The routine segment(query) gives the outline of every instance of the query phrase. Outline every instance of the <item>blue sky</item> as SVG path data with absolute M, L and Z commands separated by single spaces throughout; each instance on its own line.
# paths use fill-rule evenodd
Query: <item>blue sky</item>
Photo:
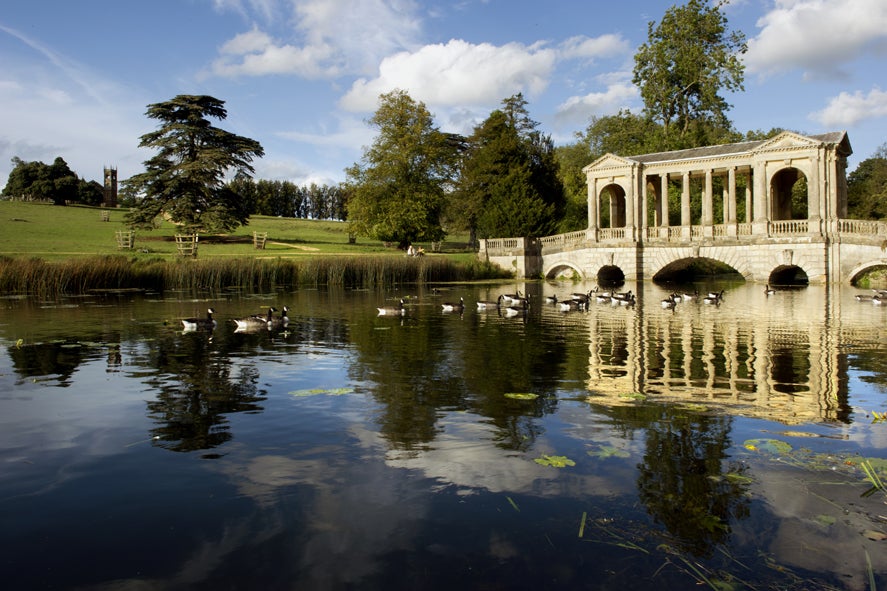
M 381 0 L 196 0 L 108 1 L 30 0 L 4 4 L 0 16 L 0 184 L 6 184 L 13 156 L 50 163 L 59 155 L 83 178 L 100 180 L 103 165 L 117 166 L 121 179 L 139 172 L 152 153 L 138 148 L 139 136 L 156 128 L 156 122 L 145 117 L 146 106 L 182 94 L 208 94 L 224 101 L 229 117 L 219 126 L 260 141 L 267 155 L 256 163 L 256 178 L 325 183 L 342 182 L 345 168 L 358 160 L 375 133 L 365 122 L 377 108 L 379 94 L 401 87 L 428 106 L 441 130 L 467 134 L 507 97 L 522 91 L 531 116 L 558 144 L 571 142 L 593 116 L 611 115 L 623 107 L 639 112 L 643 104 L 630 80 L 635 48 L 647 40 L 647 22 L 660 19 L 670 3 L 641 0 L 598 2 L 572 0 L 471 0 L 451 1 Z M 732 28 L 744 32 L 748 40 L 745 92 L 725 95 L 733 107 L 729 114 L 739 131 L 782 127 L 812 134 L 846 129 L 854 150 L 849 170 L 887 141 L 887 3 L 883 0 L 733 0 L 724 9 Z

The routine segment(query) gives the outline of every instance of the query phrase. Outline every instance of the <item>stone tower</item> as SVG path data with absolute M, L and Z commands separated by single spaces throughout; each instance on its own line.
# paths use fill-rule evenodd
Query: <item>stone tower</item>
M 104 174 L 103 201 L 103 207 L 116 208 L 117 206 L 118 192 L 117 169 L 112 167 L 104 167 Z

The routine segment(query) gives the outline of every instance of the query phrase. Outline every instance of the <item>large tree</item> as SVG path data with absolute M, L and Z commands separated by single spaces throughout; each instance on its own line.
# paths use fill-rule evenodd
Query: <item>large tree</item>
M 526 102 L 520 93 L 503 101 L 503 108 L 492 112 L 486 120 L 476 127 L 468 142 L 468 148 L 462 161 L 460 180 L 452 200 L 453 217 L 473 235 L 482 238 L 497 236 L 543 236 L 555 232 L 565 205 L 564 187 L 558 175 L 558 165 L 552 140 L 537 130 L 538 123 L 529 118 L 526 108 Z
M 729 141 L 731 126 L 726 114 L 731 107 L 721 95 L 722 90 L 732 91 L 743 90 L 744 66 L 740 56 L 747 51 L 744 33 L 729 30 L 726 17 L 721 10 L 725 0 L 710 5 L 706 0 L 689 0 L 686 5 L 670 7 L 665 13 L 660 23 L 650 22 L 648 26 L 648 41 L 636 51 L 633 82 L 639 87 L 647 115 L 663 125 L 663 150 L 680 149 Z
M 848 217 L 855 219 L 887 219 L 887 143 L 885 143 L 869 158 L 860 162 L 856 169 L 848 175 Z
M 372 145 L 366 148 L 361 161 L 346 169 L 348 198 L 347 209 L 351 233 L 398 244 L 402 248 L 415 241 L 434 241 L 443 239 L 445 232 L 440 221 L 448 188 L 452 182 L 458 148 L 452 138 L 434 126 L 432 116 L 423 103 L 414 101 L 404 90 L 395 90 L 381 96 L 379 108 L 368 122 L 379 131 Z
M 95 181 L 87 181 L 74 173 L 63 158 L 57 157 L 50 166 L 40 161 L 27 162 L 15 156 L 12 160 L 13 168 L 1 195 L 8 197 L 31 200 L 50 199 L 57 205 L 64 205 L 69 202 L 78 202 L 90 205 L 99 205 L 103 198 L 103 190 L 101 185 Z
M 149 105 L 145 115 L 160 122 L 158 129 L 142 136 L 140 146 L 157 150 L 157 155 L 144 162 L 146 171 L 129 178 L 128 185 L 142 197 L 130 215 L 130 221 L 135 225 L 153 225 L 158 218 L 165 216 L 191 230 L 226 231 L 246 223 L 250 212 L 248 202 L 240 198 L 225 181 L 226 174 L 234 169 L 239 175 L 252 175 L 252 160 L 265 154 L 259 142 L 215 127 L 208 119 L 224 120 L 228 116 L 223 101 L 210 96 L 180 95 L 168 101 Z

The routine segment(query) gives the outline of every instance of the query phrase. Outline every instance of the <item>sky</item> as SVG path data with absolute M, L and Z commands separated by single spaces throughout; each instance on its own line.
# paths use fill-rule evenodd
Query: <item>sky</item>
M 379 95 L 399 88 L 426 105 L 441 131 L 468 134 L 507 98 L 522 92 L 531 118 L 559 145 L 573 142 L 595 116 L 612 115 L 625 107 L 639 113 L 644 104 L 631 80 L 635 49 L 647 40 L 648 22 L 659 21 L 671 3 L 640 0 L 605 2 L 570 0 L 114 0 L 30 0 L 4 3 L 0 11 L 0 187 L 6 184 L 14 157 L 49 164 L 60 155 L 79 177 L 101 181 L 104 166 L 116 166 L 120 180 L 140 172 L 153 151 L 138 147 L 141 135 L 156 130 L 158 121 L 146 118 L 147 106 L 184 94 L 210 95 L 225 102 L 228 118 L 214 123 L 228 131 L 260 141 L 266 155 L 255 162 L 256 178 L 333 185 L 346 179 L 344 169 L 358 161 L 376 133 L 367 123 L 378 106 Z M 846 130 L 853 148 L 849 172 L 887 142 L 887 8 L 885 0 L 731 0 L 723 9 L 731 29 L 743 32 L 748 42 L 744 92 L 723 94 L 732 107 L 728 114 L 739 132 L 785 128 L 807 134 Z

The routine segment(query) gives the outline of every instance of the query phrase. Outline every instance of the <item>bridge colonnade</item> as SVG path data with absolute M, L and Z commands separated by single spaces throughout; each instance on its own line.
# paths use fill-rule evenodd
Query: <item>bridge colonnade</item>
M 887 223 L 847 219 L 846 159 L 852 152 L 846 131 L 807 136 L 785 131 L 770 139 L 626 157 L 608 153 L 583 169 L 588 187 L 588 227 L 584 230 L 536 239 L 524 238 L 482 239 L 479 256 L 515 272 L 518 277 L 572 275 L 594 279 L 606 268 L 617 269 L 629 280 L 652 279 L 657 273 L 695 258 L 711 258 L 733 267 L 749 281 L 768 282 L 775 273 L 804 274 L 809 283 L 845 282 L 872 266 L 887 266 Z

